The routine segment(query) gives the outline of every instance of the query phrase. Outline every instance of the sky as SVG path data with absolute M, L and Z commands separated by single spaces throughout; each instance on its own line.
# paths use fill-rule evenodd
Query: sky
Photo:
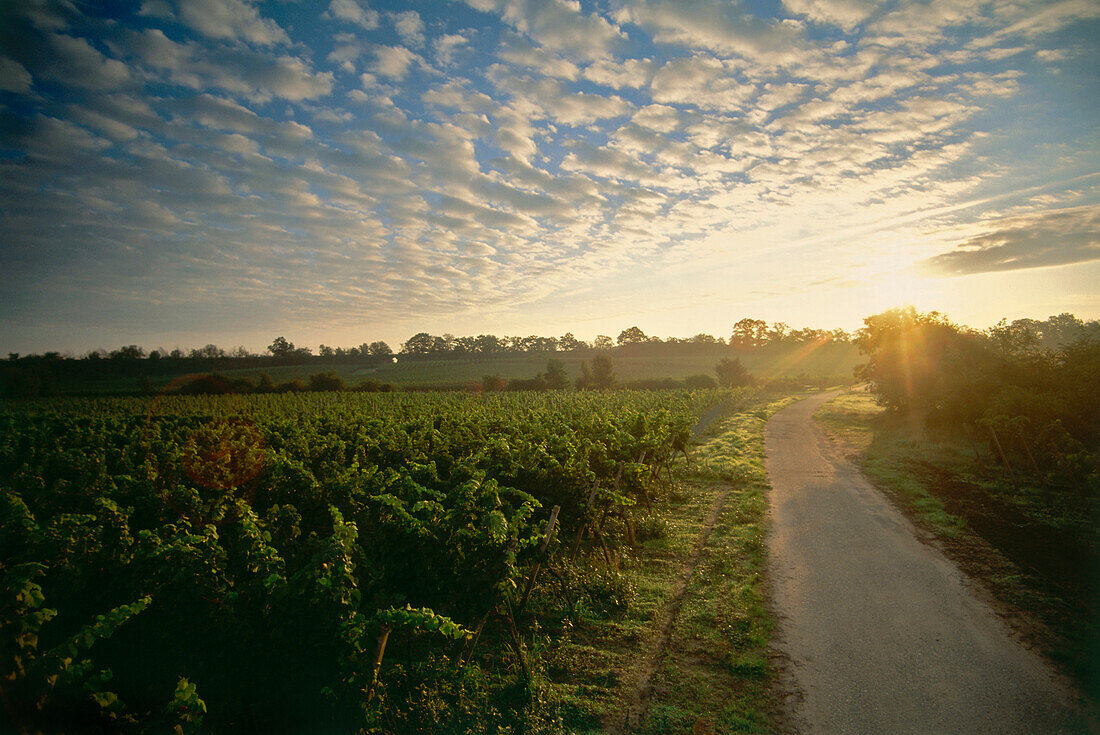
M 424 2 L 249 0 L 3 0 L 0 14 L 0 350 L 22 352 L 218 345 L 261 350 L 280 334 L 300 345 L 353 345 L 382 338 L 395 347 L 414 333 L 613 336 L 633 324 L 656 336 L 727 335 L 743 316 L 819 328 L 857 328 L 865 316 L 906 303 L 976 326 L 1064 312 L 1100 318 L 1100 4 L 1093 0 L 967 0 L 875 2 L 855 0 L 436 0 Z

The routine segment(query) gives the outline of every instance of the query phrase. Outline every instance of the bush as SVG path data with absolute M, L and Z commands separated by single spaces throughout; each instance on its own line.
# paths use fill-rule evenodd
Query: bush
M 328 371 L 310 376 L 309 383 L 309 390 L 316 392 L 329 391 L 344 391 L 345 385 L 343 380 L 335 371 Z
M 717 387 L 717 382 L 711 376 L 704 374 L 698 374 L 687 377 L 684 382 L 686 387 L 690 389 L 711 389 Z

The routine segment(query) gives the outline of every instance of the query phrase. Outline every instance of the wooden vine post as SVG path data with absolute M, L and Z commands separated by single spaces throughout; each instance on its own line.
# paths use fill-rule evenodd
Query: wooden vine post
M 379 631 L 372 666 L 371 678 L 367 694 L 368 703 L 373 698 L 377 681 L 391 628 L 389 624 L 382 624 Z
M 549 543 L 556 527 L 557 519 L 560 509 L 560 505 L 555 505 L 552 509 L 548 524 L 534 565 L 529 575 L 526 586 L 516 611 L 516 614 L 521 614 L 527 602 L 534 585 Z

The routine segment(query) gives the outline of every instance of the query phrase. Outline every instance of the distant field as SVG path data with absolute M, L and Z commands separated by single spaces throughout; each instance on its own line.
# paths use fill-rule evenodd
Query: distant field
M 397 362 L 382 365 L 314 362 L 304 365 L 260 367 L 216 371 L 226 377 L 257 379 L 265 373 L 277 384 L 299 379 L 307 382 L 310 375 L 330 371 L 338 374 L 348 387 L 354 387 L 369 379 L 403 388 L 420 387 L 463 388 L 479 382 L 487 375 L 496 375 L 506 380 L 532 378 L 545 370 L 549 358 L 563 361 L 571 381 L 579 377 L 582 362 L 591 359 L 593 354 L 529 353 L 516 355 L 473 356 L 448 359 L 425 359 L 397 356 Z M 854 344 L 830 343 L 823 345 L 792 345 L 770 346 L 754 352 L 726 352 L 708 355 L 651 356 L 610 353 L 617 379 L 621 382 L 667 378 L 680 379 L 699 374 L 715 375 L 714 368 L 723 355 L 737 357 L 757 379 L 767 379 L 797 376 L 851 378 L 854 367 L 863 361 Z M 59 382 L 63 393 L 134 393 L 142 391 L 139 377 L 120 378 L 86 382 Z M 158 392 L 196 373 L 155 376 L 150 377 L 150 386 Z
M 549 358 L 563 361 L 572 380 L 580 374 L 581 364 L 591 356 L 570 356 L 548 353 L 538 354 L 480 356 L 452 359 L 410 359 L 399 356 L 396 363 L 378 367 L 349 364 L 315 364 L 229 371 L 223 373 L 230 377 L 256 378 L 265 372 L 277 383 L 300 378 L 305 379 L 318 372 L 335 371 L 351 387 L 369 378 L 397 386 L 462 385 L 480 382 L 484 375 L 497 375 L 504 379 L 531 378 L 545 370 Z M 765 350 L 737 355 L 748 370 L 760 379 L 800 375 L 817 376 L 851 375 L 853 368 L 861 362 L 858 350 L 851 344 L 826 344 L 815 349 L 805 346 Z M 653 356 L 613 355 L 612 359 L 616 375 L 620 381 L 667 378 L 682 378 L 703 373 L 714 376 L 714 367 L 721 357 L 713 355 Z

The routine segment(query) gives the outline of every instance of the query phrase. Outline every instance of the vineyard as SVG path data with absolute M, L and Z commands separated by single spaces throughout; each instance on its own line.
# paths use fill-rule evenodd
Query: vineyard
M 760 402 L 756 392 L 740 391 L 529 394 L 315 394 L 56 400 L 9 404 L 0 409 L 0 552 L 3 574 L 0 608 L 0 686 L 9 727 L 20 732 L 212 731 L 282 732 L 524 731 L 540 716 L 537 640 L 567 636 L 587 618 L 605 616 L 629 604 L 629 588 L 612 561 L 651 530 L 650 512 L 672 492 L 697 424 Z

